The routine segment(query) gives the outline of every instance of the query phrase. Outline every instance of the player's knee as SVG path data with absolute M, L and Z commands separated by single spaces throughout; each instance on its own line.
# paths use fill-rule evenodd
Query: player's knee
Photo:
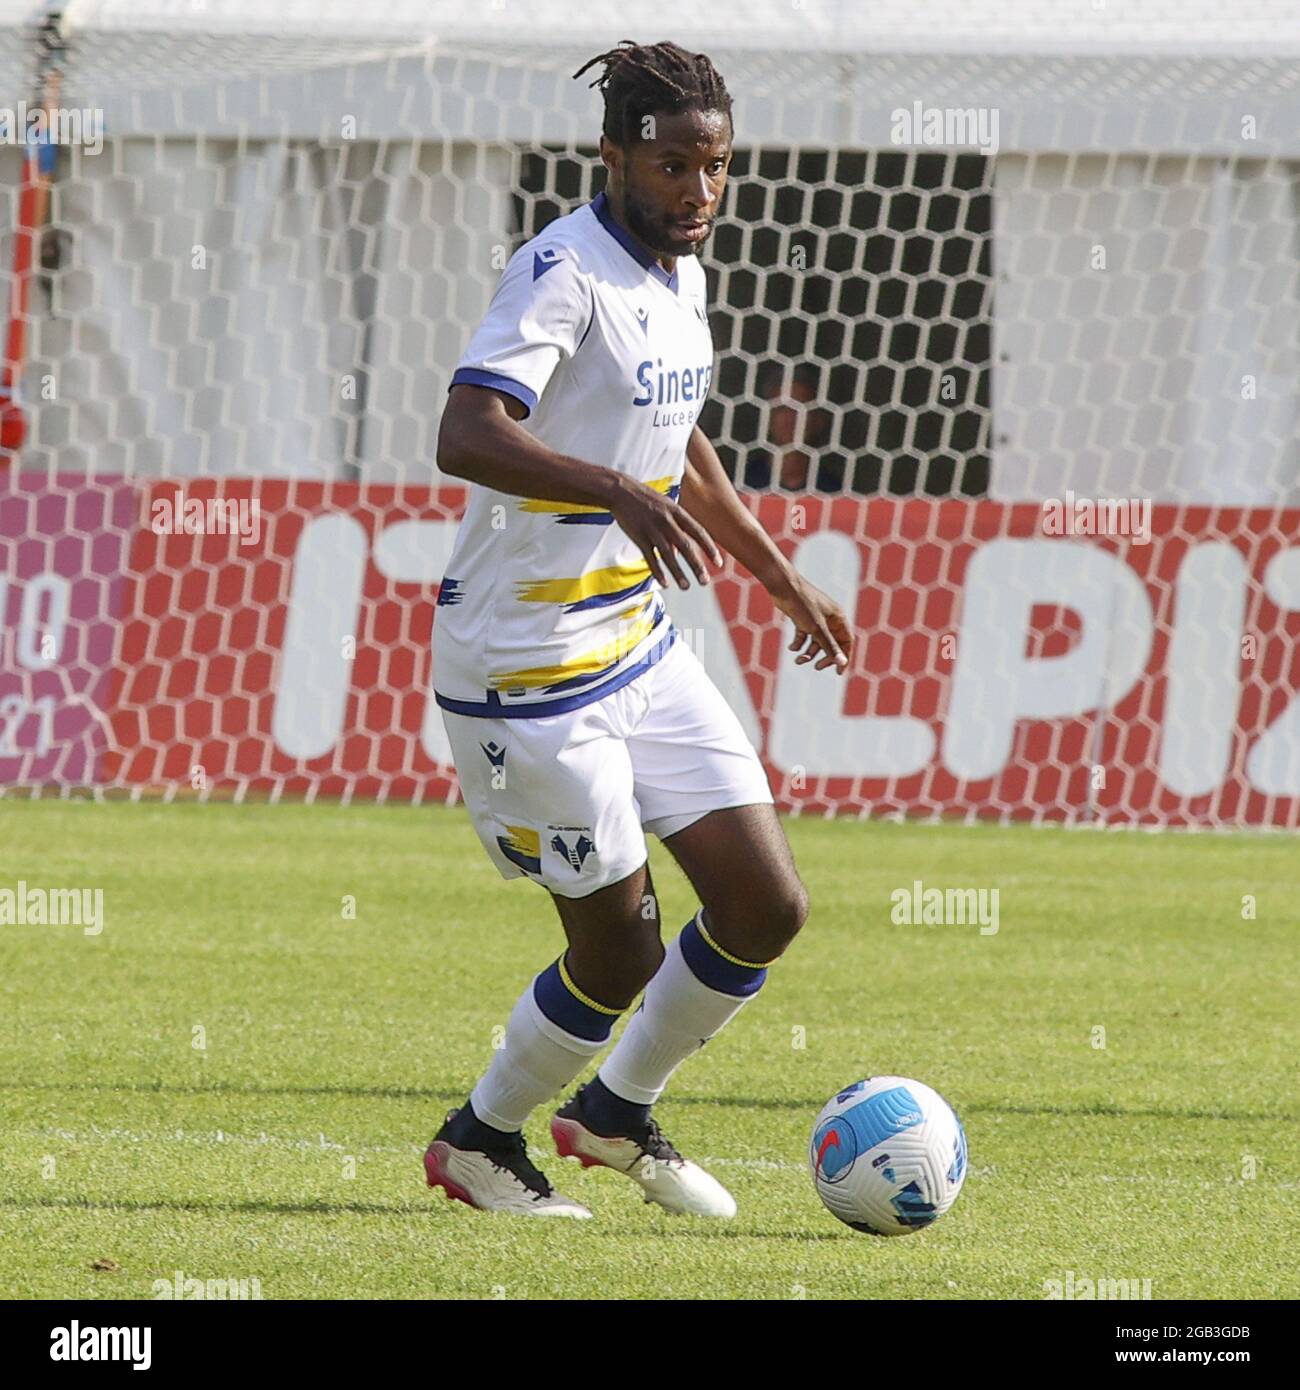
M 581 963 L 584 988 L 601 1003 L 611 1008 L 626 1009 L 644 989 L 663 961 L 664 947 L 656 934 L 643 930 L 612 935 L 607 945 L 596 958 L 584 958 Z
M 764 913 L 764 932 L 766 938 L 775 948 L 774 955 L 784 951 L 797 935 L 806 921 L 809 913 L 809 900 L 807 889 L 797 877 L 783 883 L 780 890 L 771 896 Z
M 796 876 L 725 907 L 717 905 L 707 908 L 706 921 L 714 924 L 717 936 L 735 944 L 736 953 L 756 962 L 765 962 L 777 959 L 791 943 L 807 919 L 809 908 L 808 891 Z

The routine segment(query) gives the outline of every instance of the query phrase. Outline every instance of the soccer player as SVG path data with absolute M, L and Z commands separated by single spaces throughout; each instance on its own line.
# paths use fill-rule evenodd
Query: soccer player
M 604 192 L 517 250 L 453 378 L 436 450 L 440 469 L 473 485 L 438 599 L 433 677 L 464 798 L 480 840 L 504 878 L 527 876 L 551 893 L 568 949 L 529 984 L 513 1009 L 502 1046 L 464 1104 L 451 1112 L 425 1152 L 427 1183 L 480 1209 L 587 1218 L 589 1210 L 556 1192 L 527 1156 L 521 1126 L 533 1109 L 565 1089 L 608 1042 L 615 1022 L 643 990 L 643 1001 L 594 1078 L 555 1113 L 550 1130 L 560 1154 L 624 1172 L 652 1200 L 673 1211 L 732 1217 L 736 1204 L 724 1186 L 668 1143 L 650 1112 L 677 1066 L 721 1030 L 756 993 L 805 920 L 808 905 L 759 760 L 735 716 L 665 614 L 661 588 L 706 583 L 724 548 L 762 584 L 795 627 L 796 662 L 846 671 L 853 638 L 842 611 L 797 573 L 742 504 L 697 419 L 709 391 L 713 354 L 700 252 L 719 213 L 732 149 L 731 98 L 709 59 L 666 42 L 644 47 L 627 41 L 582 67 L 602 66 Z M 646 829 L 666 843 L 703 905 L 665 950 L 647 859 Z

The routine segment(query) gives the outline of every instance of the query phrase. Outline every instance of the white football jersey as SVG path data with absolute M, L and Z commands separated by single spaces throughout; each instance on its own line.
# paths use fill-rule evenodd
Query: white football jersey
M 523 426 L 556 452 L 619 471 L 676 499 L 685 469 L 685 449 L 711 384 L 713 348 L 706 312 L 706 277 L 697 257 L 680 257 L 671 275 L 612 219 L 604 195 L 552 224 L 514 254 L 451 382 L 489 386 L 519 399 L 529 411 Z M 640 551 L 602 508 L 523 498 L 473 484 L 439 594 L 434 634 L 434 688 L 438 704 L 457 713 L 493 717 L 540 717 L 573 709 L 620 688 L 661 658 L 674 637 L 659 590 Z

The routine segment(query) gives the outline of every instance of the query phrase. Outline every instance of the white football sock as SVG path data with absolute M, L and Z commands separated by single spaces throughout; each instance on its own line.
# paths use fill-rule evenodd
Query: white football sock
M 504 1044 L 470 1094 L 471 1109 L 483 1123 L 507 1133 L 520 1130 L 530 1112 L 569 1084 L 608 1043 L 609 1032 L 619 1010 L 606 1010 L 583 997 L 567 1000 L 560 997 L 557 1014 L 567 1007 L 576 1013 L 584 1010 L 597 1021 L 604 1014 L 604 1036 L 598 1039 L 580 1037 L 560 1026 L 545 1014 L 536 997 L 539 981 L 543 983 L 543 998 L 555 999 L 556 979 L 563 975 L 568 992 L 577 992 L 558 961 L 528 986 L 515 1005 L 508 1023 Z M 599 1022 L 584 1031 L 601 1031 Z
M 641 1006 L 628 1023 L 619 1041 L 599 1069 L 598 1078 L 616 1095 L 634 1103 L 648 1105 L 658 1100 L 675 1068 L 725 1026 L 762 985 L 767 966 L 738 960 L 722 951 L 705 931 L 701 913 L 668 945 L 664 961 L 647 986 Z M 733 990 L 746 989 L 744 994 L 723 992 L 703 982 L 700 972 Z M 683 941 L 699 972 L 692 967 L 683 951 Z

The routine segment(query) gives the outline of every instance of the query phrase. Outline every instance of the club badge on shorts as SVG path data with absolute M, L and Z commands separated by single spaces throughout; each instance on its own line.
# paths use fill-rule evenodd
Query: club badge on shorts
M 549 841 L 550 848 L 568 862 L 576 873 L 581 873 L 588 857 L 595 853 L 596 848 L 592 836 L 592 826 L 566 826 L 548 825 L 547 830 L 551 837 Z

